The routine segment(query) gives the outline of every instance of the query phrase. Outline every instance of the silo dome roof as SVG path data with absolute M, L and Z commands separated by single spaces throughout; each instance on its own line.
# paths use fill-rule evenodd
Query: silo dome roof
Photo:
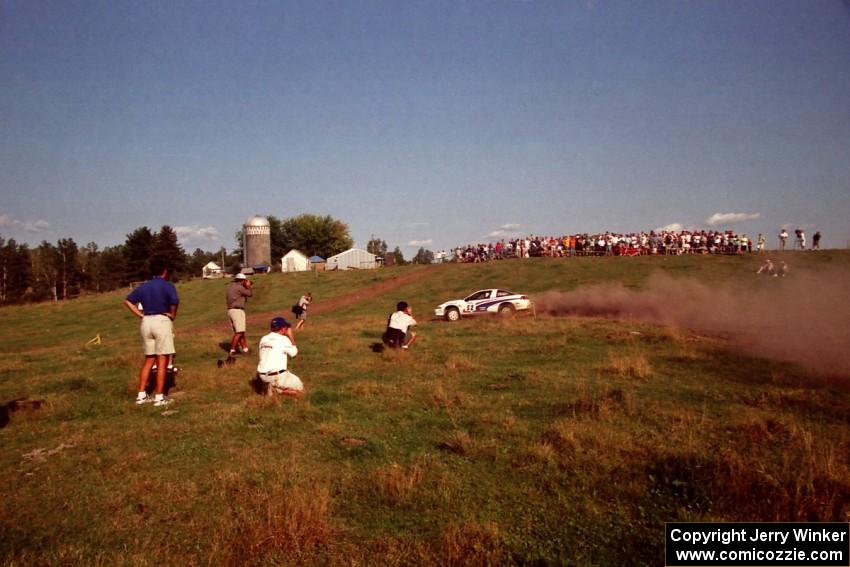
M 256 216 L 251 217 L 245 222 L 245 226 L 261 227 L 266 227 L 270 226 L 269 221 L 265 217 L 258 215 L 254 215 Z

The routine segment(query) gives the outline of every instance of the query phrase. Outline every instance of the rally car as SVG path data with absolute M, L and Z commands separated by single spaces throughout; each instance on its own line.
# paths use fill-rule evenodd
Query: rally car
M 447 301 L 439 305 L 435 310 L 435 316 L 444 318 L 449 321 L 457 321 L 461 316 L 488 313 L 497 313 L 503 315 L 510 315 L 519 310 L 526 310 L 530 308 L 531 302 L 527 296 L 502 289 L 487 289 L 477 291 L 464 299 Z

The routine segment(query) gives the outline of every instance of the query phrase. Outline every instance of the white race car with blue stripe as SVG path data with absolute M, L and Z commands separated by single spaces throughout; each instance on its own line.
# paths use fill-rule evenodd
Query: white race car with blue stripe
M 449 321 L 458 321 L 462 316 L 488 313 L 496 313 L 504 315 L 512 315 L 515 311 L 530 309 L 531 302 L 527 296 L 502 289 L 487 289 L 478 291 L 461 300 L 453 300 L 442 303 L 435 310 L 435 316 L 444 318 Z

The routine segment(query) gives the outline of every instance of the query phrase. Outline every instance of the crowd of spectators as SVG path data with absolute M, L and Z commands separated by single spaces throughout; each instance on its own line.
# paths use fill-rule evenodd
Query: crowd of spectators
M 676 231 L 660 230 L 625 234 L 608 232 L 597 234 L 580 234 L 560 236 L 528 236 L 523 238 L 503 239 L 496 242 L 473 244 L 454 248 L 452 260 L 460 262 L 479 262 L 507 258 L 597 256 L 675 255 L 684 254 L 740 254 L 764 250 L 764 237 L 760 234 L 755 244 L 746 234 L 737 234 L 730 230 L 722 231 Z

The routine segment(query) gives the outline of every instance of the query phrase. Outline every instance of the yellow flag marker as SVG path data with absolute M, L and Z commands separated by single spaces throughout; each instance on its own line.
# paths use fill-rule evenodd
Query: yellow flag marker
M 101 345 L 102 343 L 101 335 L 98 333 L 97 335 L 86 343 L 86 346 L 93 345 Z

